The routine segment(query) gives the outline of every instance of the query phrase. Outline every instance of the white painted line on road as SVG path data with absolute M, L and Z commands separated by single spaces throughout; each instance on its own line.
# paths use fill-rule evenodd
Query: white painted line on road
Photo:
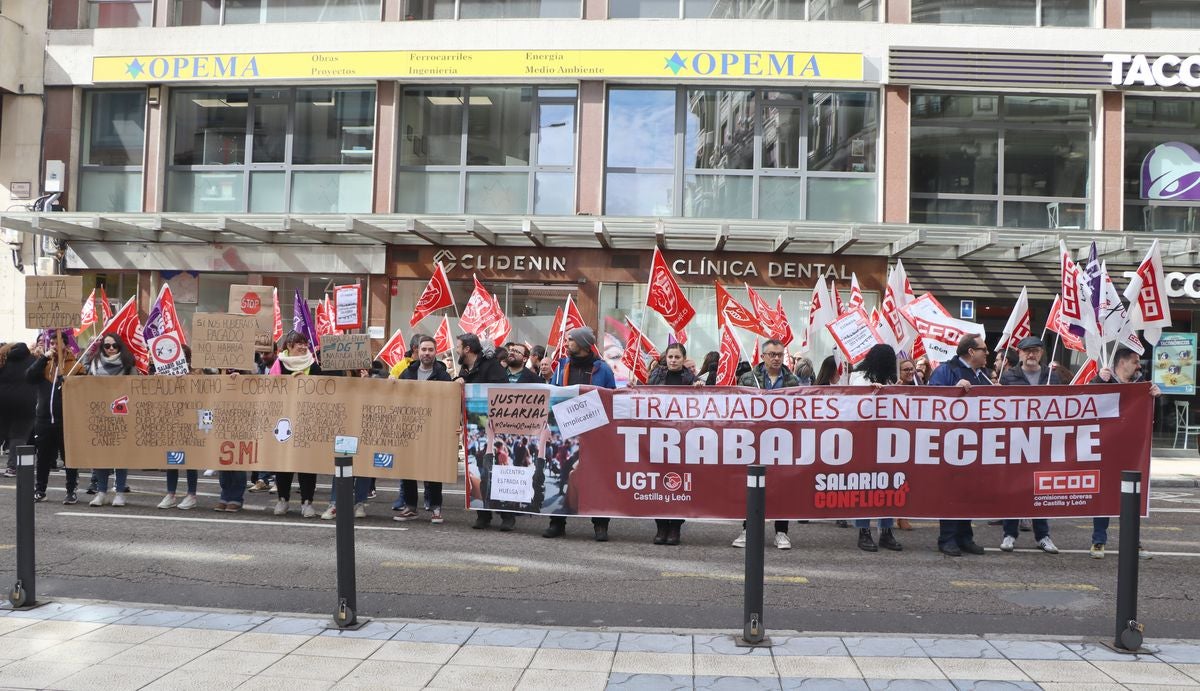
M 739 582 L 744 581 L 744 575 L 692 572 L 677 572 L 665 571 L 660 573 L 661 578 L 690 578 L 733 581 Z M 764 582 L 768 583 L 791 584 L 806 584 L 810 581 L 805 577 L 799 576 L 769 576 L 764 576 Z
M 977 588 L 1049 590 L 1099 591 L 1098 587 L 1088 584 L 1056 583 L 997 582 L 977 580 L 953 580 L 949 582 L 953 587 L 966 588 Z
M 281 526 L 295 526 L 317 528 L 333 529 L 337 526 L 332 521 L 326 522 L 310 522 L 208 518 L 177 517 L 161 516 L 145 516 L 119 513 L 81 512 L 62 511 L 55 514 L 60 516 L 77 517 L 139 520 L 190 522 L 234 524 L 243 524 L 268 527 Z M 407 531 L 410 529 L 402 527 L 366 526 L 356 525 L 355 530 L 394 531 Z
M 379 565 L 386 568 L 427 569 L 465 571 L 477 571 L 507 573 L 518 573 L 521 569 L 517 566 L 460 564 L 446 563 L 432 563 L 385 561 Z

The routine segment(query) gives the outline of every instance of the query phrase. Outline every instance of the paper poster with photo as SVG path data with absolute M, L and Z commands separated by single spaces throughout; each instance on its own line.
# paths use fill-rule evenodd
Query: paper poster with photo
M 864 359 L 871 348 L 876 344 L 883 343 L 883 339 L 865 311 L 860 307 L 856 307 L 826 325 L 832 336 L 836 345 L 843 353 L 848 363 L 855 366 Z
M 1163 393 L 1179 395 L 1194 395 L 1196 390 L 1196 359 L 1197 333 L 1163 333 L 1153 350 L 1152 367 L 1152 381 L 1159 386 Z

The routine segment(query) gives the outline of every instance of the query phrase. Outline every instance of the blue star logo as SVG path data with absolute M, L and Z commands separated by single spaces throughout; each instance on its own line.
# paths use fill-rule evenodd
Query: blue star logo
M 137 58 L 135 58 L 126 66 L 126 71 L 132 78 L 137 79 L 143 71 L 143 66 Z
M 674 75 L 678 75 L 680 71 L 686 69 L 685 59 L 676 51 L 670 58 L 665 61 L 665 68 L 671 70 Z

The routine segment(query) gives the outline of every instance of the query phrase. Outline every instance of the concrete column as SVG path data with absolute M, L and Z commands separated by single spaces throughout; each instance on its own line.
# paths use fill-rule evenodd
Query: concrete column
M 169 129 L 167 121 L 169 90 L 165 85 L 155 85 L 150 88 L 159 90 L 158 104 L 151 103 L 148 96 L 146 111 L 142 185 L 143 195 L 143 212 L 162 212 L 166 206 L 164 197 L 166 170 L 167 133 Z
M 365 300 L 367 304 L 366 310 L 368 315 L 367 322 L 362 329 L 366 332 L 369 326 L 378 326 L 383 328 L 385 335 L 384 339 L 371 339 L 371 345 L 373 352 L 378 352 L 391 332 L 389 321 L 390 279 L 385 275 L 369 275 L 367 280 Z
M 591 20 L 600 20 L 607 19 L 608 15 L 608 0 L 584 0 L 583 5 L 583 18 Z
M 906 24 L 911 22 L 911 0 L 885 0 L 886 8 L 885 22 L 895 24 Z
M 889 86 L 884 89 L 884 115 L 885 131 L 883 135 L 883 162 L 882 179 L 884 187 L 883 194 L 883 223 L 909 223 L 910 161 L 910 89 L 905 86 Z
M 1126 0 L 1104 0 L 1103 9 L 1104 9 L 1103 28 L 1116 29 L 1121 29 L 1125 28 L 1125 15 L 1124 10 Z
M 70 87 L 48 87 L 45 93 L 46 105 L 44 139 L 36 135 L 27 139 L 34 148 L 39 142 L 43 142 L 42 161 L 58 160 L 66 162 L 68 171 L 64 187 L 64 194 L 60 201 L 67 210 L 74 210 L 77 198 L 79 134 L 82 121 L 81 112 L 81 91 Z M 34 197 L 41 193 L 44 176 L 44 165 L 39 165 L 34 184 Z M 39 119 L 28 123 L 36 130 L 41 123 L 39 106 Z
M 382 17 L 383 21 L 399 21 L 403 19 L 404 4 L 405 0 L 383 0 L 382 7 Z
M 375 213 L 390 213 L 394 210 L 395 168 L 395 136 L 397 129 L 399 84 L 391 81 L 379 81 L 377 85 L 377 94 L 374 154 L 374 186 L 372 208 Z
M 1124 113 L 1123 94 L 1119 92 L 1105 92 L 1102 96 L 1101 116 L 1102 120 L 1102 138 L 1100 143 L 1101 167 L 1100 179 L 1092 188 L 1102 190 L 1100 197 L 1102 208 L 1100 215 L 1100 228 L 1104 230 L 1119 230 L 1123 229 L 1124 169 Z
M 603 81 L 581 81 L 579 87 L 579 121 L 577 166 L 576 211 L 581 214 L 600 215 L 603 210 L 604 154 L 604 136 L 606 85 Z

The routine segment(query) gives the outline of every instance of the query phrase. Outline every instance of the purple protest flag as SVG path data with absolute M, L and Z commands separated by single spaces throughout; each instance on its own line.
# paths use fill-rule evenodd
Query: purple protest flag
M 1100 262 L 1098 258 L 1097 249 L 1094 239 L 1090 245 L 1088 261 L 1085 270 L 1086 283 L 1090 292 L 1090 302 L 1099 322 L 1100 318 L 1100 307 L 1102 287 L 1102 271 Z
M 315 322 L 307 302 L 302 295 L 300 290 L 296 288 L 294 302 L 293 329 L 306 336 L 309 341 L 310 347 L 314 352 L 319 348 L 319 342 L 315 327 Z
M 61 329 L 63 336 L 63 343 L 74 355 L 78 356 L 81 351 L 75 336 L 75 330 L 71 328 Z M 55 336 L 59 329 L 47 329 L 42 331 L 39 336 L 38 341 L 46 351 L 54 348 Z

